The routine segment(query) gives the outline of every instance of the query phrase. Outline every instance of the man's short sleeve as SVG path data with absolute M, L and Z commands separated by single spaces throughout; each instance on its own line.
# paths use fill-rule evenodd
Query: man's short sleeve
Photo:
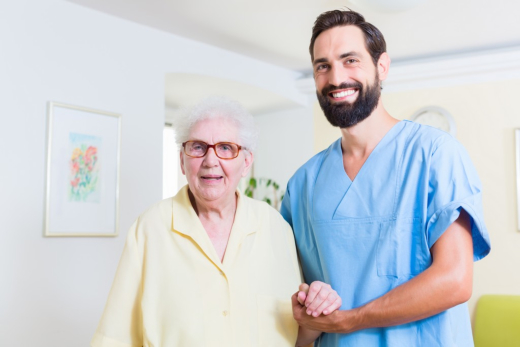
M 480 260 L 490 252 L 490 239 L 483 218 L 481 184 L 480 180 L 468 154 L 461 144 L 451 137 L 445 136 L 432 153 L 429 175 L 427 221 L 426 229 L 429 248 L 433 245 L 444 232 L 459 216 L 461 209 L 465 210 L 471 218 L 471 228 L 473 243 L 474 260 Z

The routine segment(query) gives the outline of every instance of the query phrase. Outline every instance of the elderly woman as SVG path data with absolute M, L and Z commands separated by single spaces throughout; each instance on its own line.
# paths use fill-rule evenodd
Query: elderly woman
M 297 290 L 301 280 L 292 230 L 278 212 L 265 203 L 247 198 L 236 189 L 240 179 L 247 174 L 253 162 L 252 151 L 255 145 L 256 132 L 253 118 L 234 102 L 219 98 L 210 98 L 193 108 L 177 125 L 177 141 L 181 144 L 180 163 L 188 182 L 174 197 L 155 204 L 140 216 L 131 227 L 105 310 L 92 342 L 93 347 L 152 346 L 156 347 L 185 346 L 293 346 L 308 343 L 318 336 L 318 332 L 301 330 L 298 334 L 298 326 L 292 317 L 291 296 Z M 339 307 L 337 294 L 324 284 L 313 304 L 322 308 L 313 311 L 315 315 L 326 309 L 331 312 Z

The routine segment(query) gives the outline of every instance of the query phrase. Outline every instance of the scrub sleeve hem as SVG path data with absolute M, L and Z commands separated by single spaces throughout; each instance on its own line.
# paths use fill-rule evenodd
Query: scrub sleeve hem
M 479 214 L 475 212 L 475 211 L 471 205 L 462 201 L 454 201 L 444 206 L 435 213 L 429 220 L 426 228 L 428 237 L 428 246 L 430 249 L 452 223 L 456 221 L 460 214 L 461 209 L 465 210 L 471 218 L 471 228 L 473 243 L 473 247 L 474 261 L 477 261 L 485 257 L 490 251 L 490 244 L 485 225 L 481 219 Z

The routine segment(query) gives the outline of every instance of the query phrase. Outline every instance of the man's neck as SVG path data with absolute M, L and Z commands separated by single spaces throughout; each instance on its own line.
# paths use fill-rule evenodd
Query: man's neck
M 368 157 L 372 151 L 391 128 L 400 121 L 391 116 L 384 108 L 380 100 L 377 107 L 369 117 L 352 127 L 341 129 L 342 137 L 342 142 L 341 140 L 343 155 L 344 157 L 359 158 L 359 159 Z
M 341 129 L 342 135 L 342 141 L 343 163 L 344 169 L 349 178 L 353 181 L 374 149 L 383 138 L 394 125 L 400 121 L 390 116 L 382 106 L 381 100 L 378 106 L 371 115 L 361 122 L 352 127 Z

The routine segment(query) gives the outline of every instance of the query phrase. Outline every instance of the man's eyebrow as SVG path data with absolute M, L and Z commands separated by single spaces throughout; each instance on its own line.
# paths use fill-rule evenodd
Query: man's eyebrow
M 319 63 L 323 63 L 328 62 L 328 59 L 326 58 L 318 58 L 320 59 L 315 59 L 313 63 L 313 66 L 319 64 Z
M 340 55 L 338 59 L 343 59 L 349 57 L 358 57 L 361 55 L 357 52 L 353 51 L 345 53 L 344 53 Z M 319 58 L 314 60 L 313 65 L 314 66 L 320 63 L 324 63 L 328 62 L 328 59 L 326 58 Z
M 353 51 L 345 53 L 344 53 L 339 56 L 339 59 L 343 59 L 344 58 L 353 56 L 358 57 L 360 56 L 357 52 Z

